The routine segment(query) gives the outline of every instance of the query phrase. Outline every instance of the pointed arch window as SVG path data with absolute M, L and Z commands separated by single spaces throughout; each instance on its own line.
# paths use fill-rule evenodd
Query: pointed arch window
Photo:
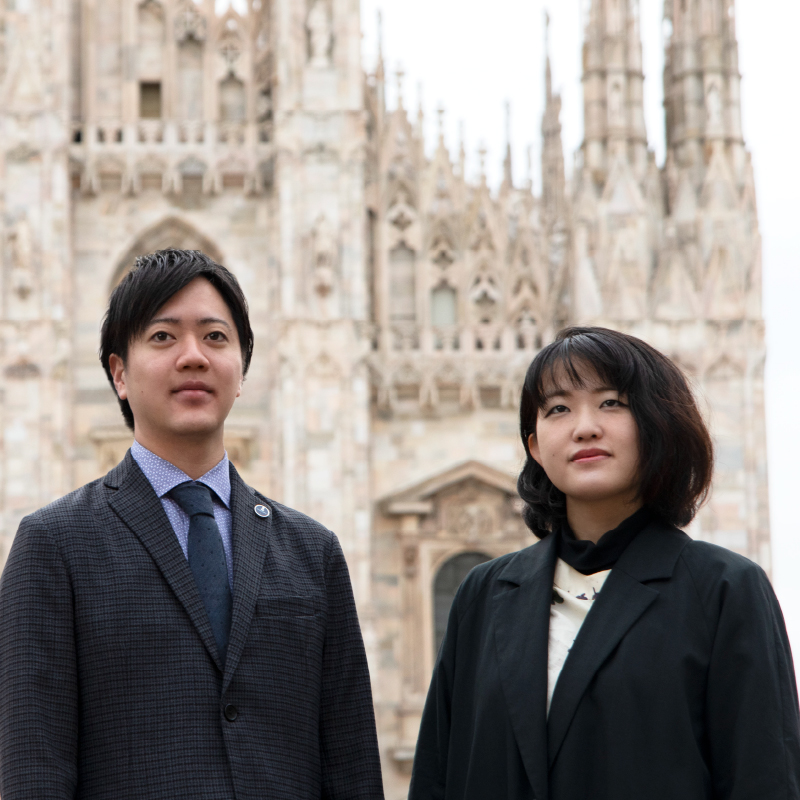
M 193 37 L 188 37 L 179 44 L 177 57 L 178 65 L 178 118 L 183 121 L 199 120 L 203 119 L 203 44 Z
M 220 83 L 220 120 L 223 122 L 244 122 L 246 115 L 245 91 L 243 82 L 234 75 L 231 74 Z
M 444 284 L 435 288 L 431 294 L 431 324 L 435 327 L 446 327 L 455 325 L 457 321 L 457 294 L 454 288 Z
M 165 29 L 164 8 L 154 0 L 147 0 L 138 7 L 138 49 L 136 55 L 139 80 L 149 82 L 160 81 L 163 77 L 163 52 L 165 40 Z
M 447 560 L 439 569 L 434 579 L 433 593 L 434 597 L 434 652 L 438 653 L 445 633 L 449 614 L 456 592 L 466 576 L 472 568 L 491 559 L 486 553 L 476 551 L 461 553 Z
M 404 244 L 400 244 L 389 253 L 389 297 L 390 319 L 395 321 L 416 322 L 416 253 Z

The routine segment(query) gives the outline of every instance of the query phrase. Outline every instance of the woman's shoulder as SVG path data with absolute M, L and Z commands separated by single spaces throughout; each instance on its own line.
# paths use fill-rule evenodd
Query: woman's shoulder
M 682 558 L 689 568 L 708 574 L 713 574 L 730 579 L 763 576 L 767 575 L 761 566 L 749 558 L 732 550 L 710 542 L 691 538 L 682 552 Z
M 477 600 L 492 595 L 491 589 L 499 582 L 519 583 L 532 573 L 536 567 L 550 561 L 550 539 L 548 537 L 523 549 L 505 554 L 473 567 L 464 579 L 457 593 L 456 601 L 463 612 Z

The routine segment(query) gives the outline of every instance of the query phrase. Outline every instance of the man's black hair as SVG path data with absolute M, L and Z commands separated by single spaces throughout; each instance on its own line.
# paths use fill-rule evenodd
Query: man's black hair
M 99 357 L 113 389 L 114 384 L 109 362 L 111 354 L 115 354 L 125 363 L 131 342 L 140 336 L 161 307 L 174 295 L 199 276 L 208 280 L 220 294 L 228 307 L 236 327 L 242 352 L 243 376 L 247 373 L 252 355 L 254 340 L 249 320 L 247 301 L 235 276 L 225 267 L 215 262 L 201 251 L 193 250 L 165 249 L 137 258 L 133 267 L 112 292 L 102 325 Z M 130 430 L 134 429 L 134 418 L 128 401 L 118 398 L 124 419 Z
M 638 498 L 664 521 L 679 527 L 687 526 L 707 496 L 713 472 L 713 444 L 688 383 L 679 368 L 667 357 L 640 339 L 617 331 L 598 327 L 573 327 L 562 330 L 534 359 L 527 372 L 522 392 L 520 410 L 520 432 L 527 459 L 518 480 L 518 492 L 525 504 L 523 518 L 530 529 L 541 538 L 554 530 L 566 516 L 566 497 L 552 483 L 542 467 L 530 456 L 528 437 L 535 434 L 538 414 L 546 405 L 549 390 L 565 382 L 579 389 L 596 376 L 604 384 L 627 396 L 627 403 L 637 426 L 639 443 L 638 475 L 639 481 Z

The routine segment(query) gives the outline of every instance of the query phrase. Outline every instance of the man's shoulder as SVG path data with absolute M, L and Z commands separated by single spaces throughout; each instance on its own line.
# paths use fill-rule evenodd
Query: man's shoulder
M 35 524 L 44 524 L 49 526 L 61 524 L 67 521 L 74 522 L 75 518 L 87 517 L 95 520 L 97 510 L 101 505 L 106 503 L 105 492 L 103 486 L 103 478 L 99 478 L 49 503 L 26 517 L 25 521 Z
M 256 501 L 267 507 L 273 517 L 273 523 L 290 528 L 296 531 L 316 538 L 329 539 L 334 535 L 326 526 L 309 516 L 295 509 L 277 502 L 255 489 L 254 496 Z

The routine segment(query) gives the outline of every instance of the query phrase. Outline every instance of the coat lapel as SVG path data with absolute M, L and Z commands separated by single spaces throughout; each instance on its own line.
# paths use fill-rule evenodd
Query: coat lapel
M 560 674 L 553 695 L 547 724 L 548 764 L 552 767 L 583 695 L 596 673 L 630 629 L 659 595 L 659 591 L 644 582 L 652 580 L 670 578 L 681 551 L 690 538 L 686 534 L 658 523 L 651 523 L 629 545 L 610 574 L 578 634 Z
M 556 554 L 556 537 L 549 536 L 542 541 L 518 553 L 499 575 L 497 591 L 493 599 L 493 615 L 500 676 L 509 715 L 527 774 L 536 797 L 546 798 L 548 779 L 546 725 L 547 661 L 550 609 Z
M 128 450 L 124 460 L 105 477 L 104 484 L 113 490 L 109 499 L 109 504 L 122 521 L 138 537 L 153 559 L 174 593 L 185 609 L 217 667 L 221 670 L 222 666 L 211 626 L 193 575 L 160 501 L 148 480 Z
M 244 483 L 231 463 L 230 471 L 231 476 L 232 545 L 234 568 L 233 604 L 232 623 L 223 682 L 223 693 L 227 688 L 245 645 L 256 604 L 262 579 L 273 517 L 272 512 L 265 519 L 257 515 L 253 509 L 259 504 L 268 505 L 264 500 L 256 496 L 254 490 Z

